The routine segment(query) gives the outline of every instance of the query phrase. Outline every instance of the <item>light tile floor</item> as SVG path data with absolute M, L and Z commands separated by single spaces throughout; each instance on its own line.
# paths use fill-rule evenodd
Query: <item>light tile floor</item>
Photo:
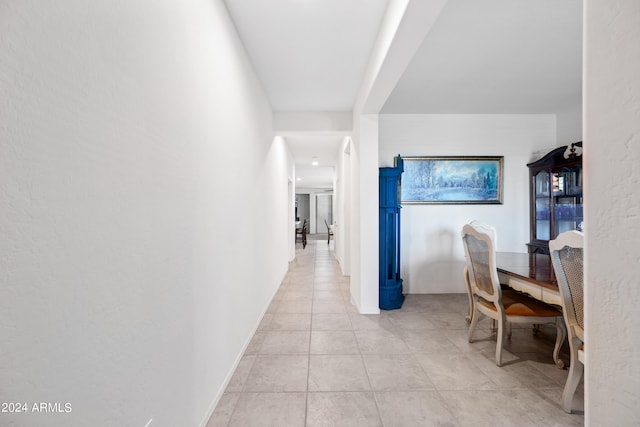
M 207 427 L 222 426 L 358 426 L 583 426 L 583 393 L 581 384 L 572 405 L 579 413 L 570 415 L 563 412 L 559 403 L 568 371 L 557 368 L 551 360 L 556 328 L 544 326 L 535 338 L 530 327 L 514 328 L 512 339 L 506 343 L 505 366 L 497 367 L 494 362 L 495 344 L 486 319 L 482 321 L 474 343 L 467 343 L 467 325 L 464 319 L 467 308 L 467 294 L 408 295 L 401 310 L 385 311 L 378 315 L 360 315 L 349 301 L 349 278 L 343 277 L 328 244 L 323 241 L 310 241 L 305 250 L 297 248 L 297 255 L 234 374 Z M 562 357 L 568 364 L 568 356 L 564 348 Z

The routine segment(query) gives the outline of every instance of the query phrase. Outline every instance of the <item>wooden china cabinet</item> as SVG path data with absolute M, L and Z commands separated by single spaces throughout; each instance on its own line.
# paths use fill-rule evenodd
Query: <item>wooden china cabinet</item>
M 530 176 L 530 241 L 527 245 L 529 253 L 538 253 L 549 254 L 548 241 L 555 238 L 561 233 L 570 230 L 583 230 L 582 142 L 577 142 L 553 150 L 537 161 L 528 164 Z

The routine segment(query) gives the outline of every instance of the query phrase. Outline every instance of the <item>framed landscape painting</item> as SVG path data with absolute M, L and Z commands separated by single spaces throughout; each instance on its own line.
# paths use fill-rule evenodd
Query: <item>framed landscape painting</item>
M 503 199 L 503 156 L 438 156 L 428 157 L 402 157 L 404 164 L 404 170 L 401 181 L 401 203 L 416 204 L 501 204 Z

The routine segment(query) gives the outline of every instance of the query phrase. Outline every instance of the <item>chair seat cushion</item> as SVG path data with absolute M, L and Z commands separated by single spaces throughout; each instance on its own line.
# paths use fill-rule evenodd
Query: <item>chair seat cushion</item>
M 556 317 L 562 315 L 560 311 L 552 306 L 536 299 L 526 294 L 510 289 L 502 291 L 502 302 L 507 316 L 524 316 L 547 317 Z M 478 299 L 480 304 L 497 312 L 496 307 L 492 303 L 481 298 Z

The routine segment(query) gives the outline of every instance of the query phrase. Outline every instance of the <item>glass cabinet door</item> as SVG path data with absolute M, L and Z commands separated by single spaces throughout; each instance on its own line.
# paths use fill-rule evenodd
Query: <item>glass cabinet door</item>
M 549 240 L 551 228 L 550 221 L 551 217 L 550 194 L 550 174 L 544 170 L 534 176 L 535 194 L 535 238 L 539 240 Z
M 552 239 L 557 237 L 560 233 L 571 230 L 582 230 L 583 220 L 582 168 L 580 166 L 570 169 L 564 168 L 553 174 L 554 196 L 554 227 Z
M 583 230 L 583 219 L 582 158 L 581 151 L 577 149 L 583 145 L 580 141 L 567 146 L 559 147 L 552 150 L 538 160 L 526 165 L 529 169 L 530 217 L 530 240 L 527 244 L 529 253 L 549 254 L 548 242 L 564 232 L 576 229 Z

